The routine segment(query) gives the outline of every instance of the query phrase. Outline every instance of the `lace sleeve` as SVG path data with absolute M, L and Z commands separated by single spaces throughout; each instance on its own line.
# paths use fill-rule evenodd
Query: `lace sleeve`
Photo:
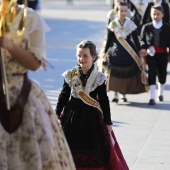
M 28 50 L 34 54 L 37 59 L 41 61 L 41 65 L 43 69 L 46 69 L 47 65 L 46 56 L 46 45 L 45 32 L 49 31 L 50 30 L 46 23 L 45 22 L 36 12 L 31 9 L 28 9 L 27 23 L 26 26 L 26 34 L 28 34 Z
M 36 30 L 37 30 L 41 31 L 45 33 L 45 32 L 50 31 L 50 28 L 49 27 L 41 16 L 35 11 L 29 8 L 27 10 L 26 28 L 27 28 L 26 31 L 29 34 L 35 31 Z

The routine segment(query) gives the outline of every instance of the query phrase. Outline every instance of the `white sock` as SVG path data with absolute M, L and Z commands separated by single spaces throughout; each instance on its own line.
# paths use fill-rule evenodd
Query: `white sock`
M 156 85 L 150 85 L 149 87 L 150 89 L 151 99 L 154 99 L 155 101 L 155 97 Z
M 161 96 L 159 95 L 163 96 L 163 95 L 165 84 L 162 84 L 158 83 L 158 96 Z
M 114 94 L 114 98 L 116 99 L 120 99 L 119 98 L 118 92 L 115 92 Z

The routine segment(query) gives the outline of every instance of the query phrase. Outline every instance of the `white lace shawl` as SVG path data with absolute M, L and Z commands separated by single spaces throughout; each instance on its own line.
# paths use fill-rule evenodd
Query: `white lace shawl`
M 87 81 L 84 91 L 88 94 L 92 91 L 94 91 L 97 87 L 101 85 L 105 82 L 106 84 L 107 79 L 105 75 L 97 70 L 96 67 L 95 67 L 91 73 Z M 74 89 L 72 86 L 70 76 L 69 77 L 70 73 L 69 70 L 66 71 L 61 75 L 64 76 L 65 80 L 68 84 L 71 89 L 71 93 L 73 97 L 78 98 L 79 98 Z
M 128 35 L 132 33 L 137 27 L 136 24 L 129 18 L 127 16 L 124 24 L 123 27 L 121 26 L 118 20 L 118 18 L 115 19 L 115 20 L 117 24 L 120 29 L 118 30 L 120 31 L 123 38 L 126 39 Z M 115 31 L 114 30 L 112 26 L 112 22 L 110 22 L 110 25 L 109 23 L 108 27 L 111 31 Z M 121 29 L 122 28 L 124 29 Z

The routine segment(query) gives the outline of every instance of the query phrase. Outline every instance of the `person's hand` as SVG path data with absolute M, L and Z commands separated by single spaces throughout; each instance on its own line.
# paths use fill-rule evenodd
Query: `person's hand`
M 61 124 L 61 120 L 59 119 L 58 118 L 58 123 Z
M 0 37 L 0 46 L 3 48 L 8 50 L 12 48 L 14 44 L 12 40 L 10 39 L 9 38 L 7 34 L 6 33 Z
M 106 125 L 108 130 L 108 132 L 112 132 L 112 126 L 110 125 Z
M 146 56 L 147 54 L 147 50 L 145 49 L 141 49 L 139 52 L 139 54 L 141 58 Z

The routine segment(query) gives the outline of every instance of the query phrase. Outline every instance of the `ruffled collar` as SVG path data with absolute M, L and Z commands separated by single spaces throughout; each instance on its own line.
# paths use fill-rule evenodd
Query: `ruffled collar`
M 91 73 L 94 68 L 94 63 L 91 68 L 90 68 L 86 74 L 83 74 L 83 72 L 80 65 L 78 65 L 78 67 L 80 75 L 80 79 L 82 83 L 83 87 L 85 87 L 88 79 Z
M 132 22 L 130 18 L 126 17 L 124 22 L 123 25 L 121 25 L 118 18 L 115 19 L 116 22 L 119 28 L 123 31 L 126 29 L 124 28 L 128 28 L 128 30 L 130 26 L 132 30 L 135 30 L 137 28 L 135 24 Z
M 117 24 L 120 28 L 122 27 L 126 27 L 126 26 L 128 22 L 128 19 L 130 19 L 126 17 L 124 22 L 125 23 L 121 24 L 118 18 L 115 19 Z
M 154 28 L 156 29 L 160 29 L 162 27 L 163 23 L 162 19 L 161 21 L 157 23 L 158 22 L 152 21 L 152 23 Z
M 119 28 L 117 28 L 119 32 L 120 32 L 122 37 L 126 39 L 128 35 L 132 33 L 137 27 L 135 24 L 130 18 L 126 17 L 125 21 L 122 27 L 122 25 L 121 25 L 118 19 L 119 18 L 114 18 L 116 19 L 111 22 L 110 23 L 108 27 L 110 30 L 114 32 L 116 30 L 114 29 L 112 24 L 114 23 L 112 22 L 116 22 L 116 23 L 118 27 Z

